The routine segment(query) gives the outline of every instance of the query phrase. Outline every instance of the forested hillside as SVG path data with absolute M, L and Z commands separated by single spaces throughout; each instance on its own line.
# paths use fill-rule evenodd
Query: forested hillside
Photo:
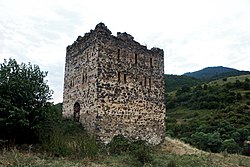
M 198 79 L 191 77 L 183 75 L 172 75 L 166 74 L 164 75 L 165 83 L 165 90 L 166 92 L 170 92 L 181 88 L 181 87 L 186 86 L 191 87 L 196 85 L 202 83 L 202 81 Z
M 179 89 L 174 93 L 168 93 L 166 99 L 168 120 L 167 118 L 167 134 L 173 137 L 179 138 L 203 150 L 215 152 L 225 151 L 231 153 L 245 153 L 246 147 L 243 142 L 250 139 L 250 126 L 249 122 L 250 118 L 250 75 L 246 75 L 241 80 L 229 78 L 223 79 L 209 83 L 199 84 L 193 87 L 185 86 Z
M 247 75 L 250 74 L 250 72 L 248 71 L 241 71 L 231 68 L 219 66 L 217 67 L 208 67 L 198 71 L 185 73 L 184 75 L 187 76 L 194 77 L 194 78 L 203 80 L 208 81 L 214 80 L 227 77 L 243 75 Z

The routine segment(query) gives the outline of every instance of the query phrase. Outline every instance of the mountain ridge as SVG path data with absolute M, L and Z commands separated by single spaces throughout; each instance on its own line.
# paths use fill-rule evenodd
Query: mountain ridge
M 209 81 L 207 80 L 214 80 L 222 78 L 230 77 L 232 76 L 243 75 L 250 74 L 250 72 L 248 71 L 241 71 L 233 68 L 220 66 L 216 66 L 212 67 L 207 67 L 197 71 L 184 73 L 183 75 L 186 76 L 192 77 L 197 79 Z

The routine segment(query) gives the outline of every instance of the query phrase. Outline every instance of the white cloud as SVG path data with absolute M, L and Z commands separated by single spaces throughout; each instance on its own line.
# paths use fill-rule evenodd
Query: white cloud
M 19 61 L 30 62 L 37 64 L 44 70 L 50 72 L 48 77 L 50 86 L 55 92 L 54 98 L 56 102 L 62 101 L 62 97 L 63 77 L 66 46 L 72 44 L 78 35 L 82 35 L 95 27 L 98 22 L 104 22 L 113 33 L 125 31 L 134 36 L 137 41 L 150 48 L 156 46 L 164 49 L 165 53 L 165 73 L 181 74 L 200 69 L 209 66 L 215 66 L 220 65 L 227 66 L 244 70 L 250 70 L 249 61 L 250 63 L 250 35 L 249 31 L 250 27 L 250 1 L 246 0 L 187 0 L 161 0 L 149 1 L 151 0 L 137 1 L 132 0 L 122 1 L 109 0 L 103 1 L 98 0 L 84 1 L 74 0 L 68 1 L 50 0 L 26 0 L 20 1 L 16 0 L 0 1 L 0 61 L 10 57 L 15 58 Z

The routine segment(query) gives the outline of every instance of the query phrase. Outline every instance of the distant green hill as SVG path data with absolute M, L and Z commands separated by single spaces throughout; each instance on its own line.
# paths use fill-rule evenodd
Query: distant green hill
M 191 77 L 183 75 L 172 75 L 166 74 L 164 75 L 165 83 L 165 91 L 168 92 L 169 92 L 180 89 L 181 88 L 184 86 L 186 86 L 191 87 L 199 84 L 203 82 L 202 81 L 198 79 Z
M 245 141 L 250 139 L 250 126 L 249 122 L 250 118 L 250 75 L 242 75 L 222 79 L 211 82 L 205 82 L 196 86 L 188 87 L 184 87 L 173 92 L 166 94 L 167 116 L 167 133 L 169 136 L 181 139 L 200 149 L 213 152 L 218 152 L 225 151 L 229 153 L 236 153 L 245 154 L 246 148 Z
M 196 78 L 197 79 L 198 79 L 209 81 L 224 78 L 233 76 L 246 75 L 250 74 L 250 72 L 248 71 L 241 71 L 231 68 L 219 66 L 215 67 L 208 67 L 198 71 L 193 72 L 189 72 L 184 74 L 183 75 Z

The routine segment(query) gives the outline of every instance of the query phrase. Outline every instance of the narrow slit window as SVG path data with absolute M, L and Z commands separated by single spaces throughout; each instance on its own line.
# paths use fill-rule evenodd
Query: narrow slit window
M 117 56 L 117 60 L 120 61 L 120 49 L 118 49 L 117 53 L 118 51 Z
M 77 101 L 74 105 L 74 109 L 73 107 L 74 113 L 74 121 L 79 122 L 80 120 L 80 109 L 81 111 L 80 105 Z
M 150 58 L 150 66 L 152 69 L 153 65 L 152 58 Z
M 138 56 L 139 55 L 135 54 L 135 65 L 137 65 L 137 60 Z
M 118 82 L 120 82 L 120 72 L 118 72 Z
M 128 82 L 126 81 L 127 77 L 126 79 L 127 75 L 128 74 L 124 74 L 124 83 Z
M 144 81 L 144 85 L 146 89 L 147 86 L 147 78 L 145 76 Z
M 151 90 L 151 78 L 149 78 L 149 87 Z

